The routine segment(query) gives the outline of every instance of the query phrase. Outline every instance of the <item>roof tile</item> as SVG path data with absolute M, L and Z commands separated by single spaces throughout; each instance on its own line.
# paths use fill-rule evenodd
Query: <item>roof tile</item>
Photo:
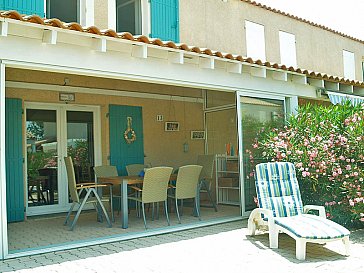
M 250 57 L 244 57 L 240 55 L 235 56 L 230 53 L 223 53 L 219 51 L 213 51 L 207 48 L 200 48 L 195 46 L 191 47 L 183 43 L 181 44 L 177 44 L 171 41 L 163 41 L 157 38 L 149 38 L 143 35 L 135 36 L 128 32 L 118 33 L 116 31 L 109 29 L 105 30 L 101 30 L 94 25 L 84 29 L 79 23 L 64 23 L 55 18 L 51 19 L 43 19 L 36 15 L 28 16 L 24 16 L 15 11 L 9 11 L 1 12 L 0 10 L 0 17 L 22 21 L 64 29 L 93 34 L 103 36 L 150 44 L 162 47 L 166 47 L 189 52 L 193 52 L 226 59 L 239 61 L 243 63 L 255 64 L 260 66 L 271 67 L 285 71 L 295 72 L 317 78 L 326 79 L 336 82 L 356 85 L 359 86 L 364 87 L 364 82 L 346 79 L 335 76 L 330 76 L 323 73 L 319 73 L 299 68 L 295 68 L 291 66 L 287 67 L 287 65 L 268 62 L 264 62 L 261 60 L 255 60 Z M 260 7 L 264 7 L 262 5 L 250 0 L 240 0 Z M 273 8 L 265 7 L 267 9 L 273 11 Z M 304 21 L 304 19 L 299 18 L 300 21 Z M 283 14 L 281 13 L 283 12 L 277 11 L 275 12 Z M 288 15 L 286 16 L 293 17 L 292 15 Z M 355 39 L 360 42 L 362 41 Z

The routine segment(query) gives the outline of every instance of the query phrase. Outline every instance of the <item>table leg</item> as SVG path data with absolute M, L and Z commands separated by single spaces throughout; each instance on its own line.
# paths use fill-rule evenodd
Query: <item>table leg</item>
M 121 203 L 120 201 L 121 209 L 121 217 L 122 227 L 123 229 L 127 229 L 128 227 L 128 195 L 127 180 L 123 180 L 121 184 Z
M 197 188 L 196 199 L 197 206 L 199 209 L 200 211 L 200 188 L 198 184 Z M 194 205 L 193 215 L 194 217 L 198 217 L 198 215 L 195 207 Z

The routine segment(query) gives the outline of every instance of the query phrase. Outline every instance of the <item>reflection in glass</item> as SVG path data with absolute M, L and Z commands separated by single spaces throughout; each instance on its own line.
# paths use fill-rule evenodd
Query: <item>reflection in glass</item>
M 93 123 L 93 112 L 71 111 L 67 111 L 67 154 L 72 157 L 75 170 L 76 179 L 77 183 L 84 182 L 89 182 L 94 181 L 93 167 L 94 165 L 94 146 Z
M 245 209 L 247 211 L 254 209 L 256 206 L 254 202 L 254 198 L 256 195 L 255 188 L 255 184 L 253 172 L 255 165 L 261 162 L 262 160 L 258 158 L 254 158 L 254 162 L 251 158 L 253 147 L 256 143 L 256 137 L 260 134 L 268 133 L 273 128 L 283 126 L 285 118 L 284 111 L 284 104 L 282 100 L 275 100 L 259 98 L 241 97 L 240 101 L 241 107 L 241 116 L 242 118 L 241 123 L 243 135 L 243 151 L 244 173 L 245 177 L 244 178 Z
M 55 110 L 48 110 L 28 109 L 26 112 L 26 128 L 27 150 L 27 177 L 28 199 L 28 206 L 38 206 L 58 203 L 58 188 L 57 165 L 57 135 L 56 112 Z

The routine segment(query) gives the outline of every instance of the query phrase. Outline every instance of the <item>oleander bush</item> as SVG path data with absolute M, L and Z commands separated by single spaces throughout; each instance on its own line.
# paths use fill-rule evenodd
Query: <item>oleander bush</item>
M 348 101 L 343 104 L 329 106 L 307 105 L 299 107 L 297 114 L 288 118 L 285 126 L 274 128 L 270 130 L 260 130 L 257 134 L 254 142 L 248 152 L 253 162 L 255 157 L 267 161 L 288 161 L 294 163 L 304 204 L 325 205 L 327 218 L 349 227 L 364 227 L 364 221 L 364 105 L 352 106 Z

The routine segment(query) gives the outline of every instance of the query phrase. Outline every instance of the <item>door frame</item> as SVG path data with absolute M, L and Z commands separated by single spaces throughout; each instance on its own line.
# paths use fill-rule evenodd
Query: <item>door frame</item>
M 283 110 L 286 115 L 287 113 L 287 109 L 286 100 L 287 98 L 281 94 L 265 94 L 258 91 L 248 90 L 239 90 L 236 94 L 236 101 L 237 117 L 238 137 L 239 153 L 240 183 L 240 192 L 241 208 L 241 212 L 243 217 L 249 217 L 251 211 L 246 211 L 245 206 L 245 185 L 244 181 L 245 177 L 244 168 L 243 163 L 244 165 L 244 155 L 242 147 L 243 147 L 243 130 L 241 121 L 242 117 L 241 109 L 242 111 L 240 100 L 241 97 L 248 97 L 268 99 L 272 99 L 276 100 L 283 101 Z
M 92 112 L 93 116 L 94 126 L 93 130 L 94 136 L 94 157 L 95 165 L 102 165 L 101 130 L 101 125 L 100 106 L 90 105 L 67 104 L 53 103 L 24 102 L 24 128 L 23 132 L 24 150 L 24 159 L 27 155 L 26 140 L 26 109 L 52 110 L 56 110 L 57 132 L 57 150 L 60 155 L 58 158 L 58 190 L 60 198 L 58 203 L 59 204 L 33 207 L 28 206 L 27 175 L 27 160 L 24 161 L 24 173 L 25 201 L 26 215 L 30 216 L 57 213 L 65 212 L 69 209 L 71 205 L 68 201 L 68 186 L 63 187 L 59 187 L 59 185 L 67 184 L 66 181 L 66 171 L 63 159 L 62 158 L 67 155 L 67 130 L 66 111 L 77 111 Z

